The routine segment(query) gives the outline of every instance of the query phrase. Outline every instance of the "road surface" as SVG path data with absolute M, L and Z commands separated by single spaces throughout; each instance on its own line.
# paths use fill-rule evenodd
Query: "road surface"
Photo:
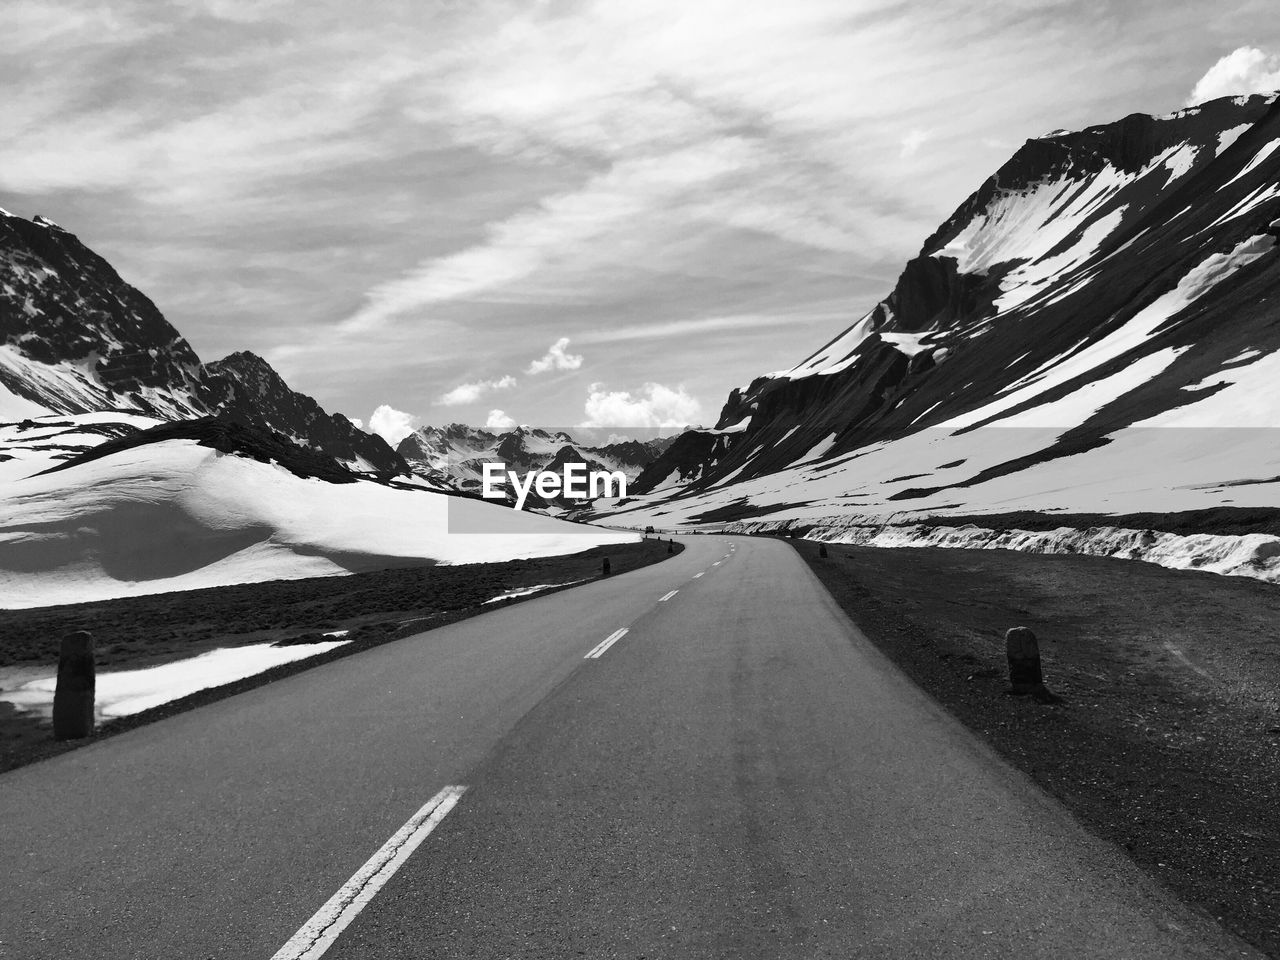
M 848 621 L 795 553 L 783 541 L 691 536 L 682 555 L 638 571 L 514 606 L 340 660 L 0 777 L 0 957 L 272 960 L 387 958 L 755 958 L 1086 957 L 1164 960 L 1255 955 L 1179 905 L 993 754 L 897 672 Z

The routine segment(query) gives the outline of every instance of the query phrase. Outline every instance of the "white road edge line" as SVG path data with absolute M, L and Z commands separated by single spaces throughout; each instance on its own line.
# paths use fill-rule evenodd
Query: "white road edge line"
M 466 790 L 466 786 L 453 785 L 445 787 L 412 816 L 294 935 L 270 960 L 318 960 L 408 858 L 453 808 Z
M 678 594 L 679 590 L 676 589 L 669 592 L 665 595 L 659 598 L 658 602 L 664 602 L 669 600 Z
M 691 578 L 693 579 L 697 579 L 705 575 L 705 571 L 696 574 Z
M 598 659 L 615 643 L 628 633 L 628 628 L 620 628 L 609 636 L 585 655 L 584 659 Z

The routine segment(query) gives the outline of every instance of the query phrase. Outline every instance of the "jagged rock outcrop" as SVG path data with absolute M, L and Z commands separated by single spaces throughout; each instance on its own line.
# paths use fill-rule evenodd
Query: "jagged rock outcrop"
M 311 397 L 293 390 L 265 360 L 250 352 L 242 351 L 205 365 L 197 393 L 207 407 L 224 415 L 258 423 L 346 462 L 367 464 L 374 471 L 401 473 L 406 471 L 406 464 L 381 437 L 365 433 L 340 414 L 329 414 Z
M 145 412 L 174 413 L 184 409 L 185 395 L 200 378 L 200 362 L 194 351 L 146 296 L 122 280 L 108 262 L 81 243 L 75 236 L 43 217 L 28 220 L 0 212 L 0 343 L 22 359 L 49 366 L 74 365 L 84 372 L 83 384 L 69 384 L 62 390 L 42 379 L 23 377 L 20 364 L 0 363 L 0 385 L 17 395 L 61 413 L 83 412 L 95 403 L 115 399 Z

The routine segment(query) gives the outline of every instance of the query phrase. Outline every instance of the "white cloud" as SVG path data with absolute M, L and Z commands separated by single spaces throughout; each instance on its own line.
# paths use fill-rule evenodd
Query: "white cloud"
M 684 427 L 700 421 L 702 409 L 698 400 L 686 392 L 683 386 L 672 388 L 650 381 L 633 394 L 629 391 L 606 391 L 603 384 L 595 383 L 590 386 L 585 408 L 587 418 L 580 427 L 639 427 L 662 428 Z
M 1242 46 L 1217 61 L 1197 83 L 1187 102 L 1192 105 L 1227 96 L 1239 96 L 1273 92 L 1280 89 L 1280 56 L 1270 54 L 1256 47 Z
M 508 430 L 514 428 L 518 423 L 501 409 L 491 409 L 484 426 L 489 429 Z
M 509 389 L 515 386 L 517 382 L 514 377 L 507 375 L 498 379 L 485 381 L 479 381 L 461 384 L 446 393 L 436 402 L 440 405 L 449 406 L 456 406 L 474 402 L 490 392 Z
M 912 129 L 901 139 L 901 147 L 899 155 L 904 160 L 917 154 L 924 143 L 931 139 L 932 132 L 918 129 Z
M 567 337 L 561 337 L 553 344 L 542 358 L 532 361 L 526 370 L 526 374 L 535 375 L 552 370 L 578 370 L 582 365 L 584 359 L 582 355 L 567 354 L 567 348 L 571 339 Z
M 383 404 L 378 407 L 369 418 L 369 431 L 380 436 L 394 448 L 406 437 L 414 432 L 419 420 L 412 415 Z
M 350 421 L 356 428 L 360 430 L 364 430 L 364 422 L 361 418 L 347 417 Z

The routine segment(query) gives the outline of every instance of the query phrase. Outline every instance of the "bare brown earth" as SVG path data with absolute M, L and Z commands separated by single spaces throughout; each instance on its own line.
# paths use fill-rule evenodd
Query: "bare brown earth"
M 932 548 L 884 549 L 831 545 L 824 560 L 816 542 L 793 542 L 853 621 L 918 684 L 1059 800 L 1090 829 L 1127 850 L 1135 861 L 1181 897 L 1273 956 L 1280 956 L 1280 598 L 1276 585 L 1108 558 Z M 1046 681 L 1062 702 L 1051 705 L 1009 695 L 1002 633 L 1015 624 L 1030 627 L 1040 638 Z
M 61 637 L 75 630 L 89 630 L 95 637 L 97 667 L 109 670 L 152 666 L 219 648 L 267 642 L 282 644 L 320 642 L 326 632 L 347 630 L 347 646 L 213 690 L 204 691 L 135 716 L 111 721 L 94 738 L 70 743 L 54 743 L 48 721 L 37 720 L 0 701 L 0 772 L 313 666 L 524 599 L 514 598 L 490 605 L 483 602 L 510 591 L 542 584 L 563 584 L 600 577 L 604 558 L 609 557 L 613 576 L 668 558 L 668 541 L 651 539 L 638 543 L 598 547 L 578 554 L 494 563 L 395 569 L 344 576 L 268 582 L 24 610 L 0 610 L 0 668 L 56 666 Z

